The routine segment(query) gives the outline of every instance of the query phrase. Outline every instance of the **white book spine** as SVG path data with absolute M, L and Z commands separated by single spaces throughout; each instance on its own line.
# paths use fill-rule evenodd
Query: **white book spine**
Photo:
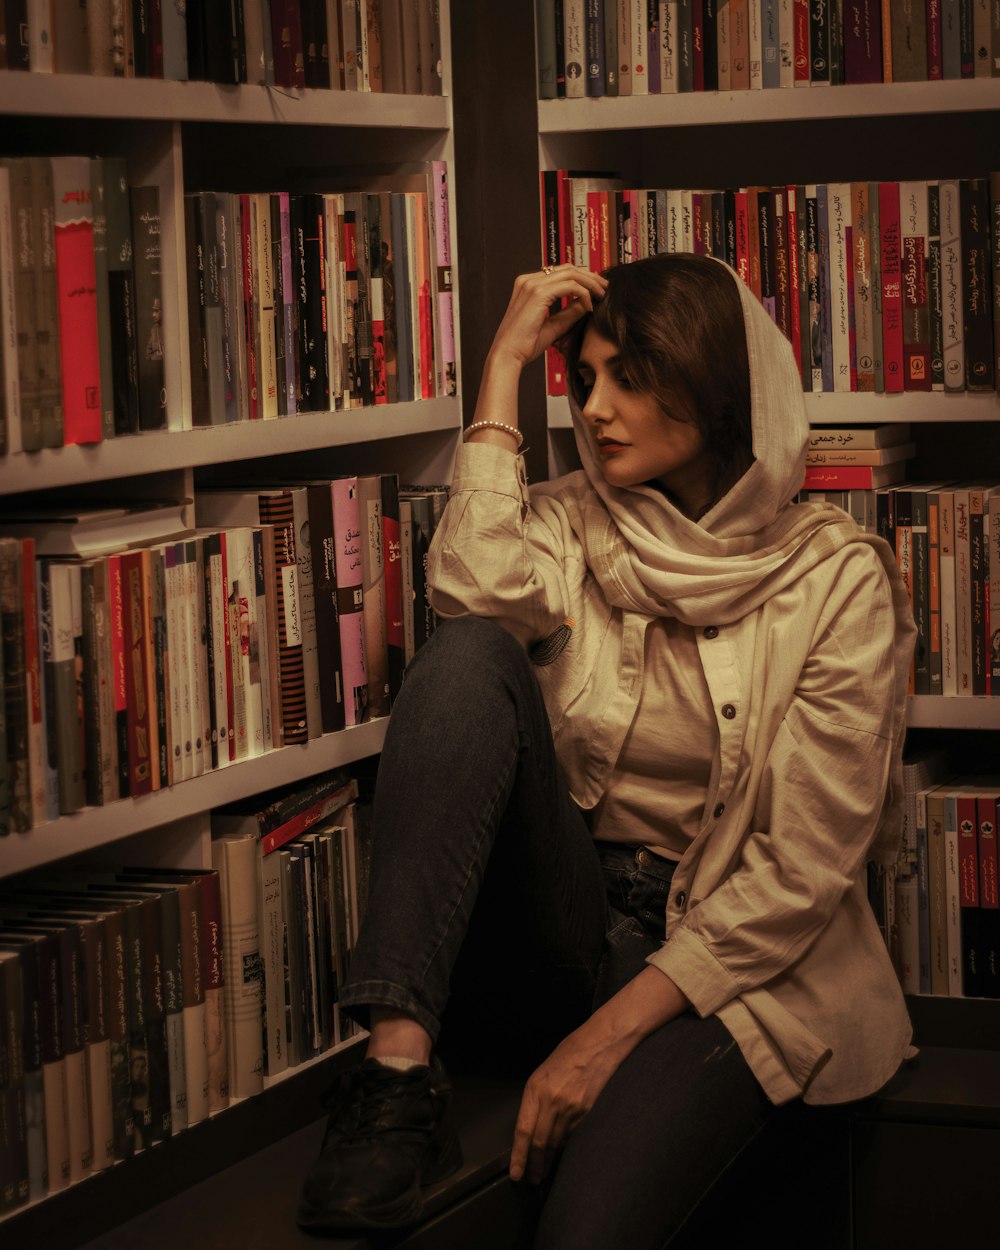
M 261 990 L 259 971 L 259 925 L 257 905 L 257 866 L 258 846 L 256 837 L 220 838 L 212 846 L 213 864 L 219 872 L 222 894 L 223 946 L 225 965 L 225 1011 L 230 1095 L 237 1098 L 248 1097 L 261 1092 L 263 1085 Z
M 267 1076 L 272 1077 L 288 1068 L 288 1043 L 286 1029 L 284 969 L 284 952 L 285 932 L 281 888 L 281 860 L 279 854 L 260 856 L 260 932 L 261 964 L 264 981 L 265 1059 Z
M 648 56 L 648 34 L 646 0 L 633 0 L 631 14 L 631 41 L 632 95 L 647 95 L 649 91 L 647 62 Z
M 585 27 L 586 17 L 586 0 L 564 0 L 563 19 L 564 57 L 566 98 L 583 98 L 586 94 L 586 77 L 585 73 L 586 57 Z
M 953 792 L 944 796 L 944 826 L 946 877 L 946 911 L 948 990 L 950 997 L 962 997 L 962 957 L 961 904 L 957 815 L 957 799 Z
M 848 268 L 851 262 L 847 247 L 847 232 L 851 219 L 850 184 L 830 183 L 828 187 L 831 307 L 831 333 L 833 357 L 834 387 L 835 392 L 849 392 L 851 388 L 850 322 Z
M 762 0 L 748 0 L 749 71 L 749 85 L 752 90 L 763 88 L 763 23 Z
M 794 0 L 778 0 L 778 40 L 779 88 L 790 88 L 794 86 Z
M 660 94 L 672 94 L 678 92 L 677 55 L 678 5 L 678 0 L 659 0 Z

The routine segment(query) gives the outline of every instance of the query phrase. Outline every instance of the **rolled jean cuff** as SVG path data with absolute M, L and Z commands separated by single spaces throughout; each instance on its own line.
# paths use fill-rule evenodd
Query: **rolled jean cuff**
M 369 1010 L 372 1006 L 394 1009 L 411 1018 L 429 1033 L 432 1043 L 436 1043 L 440 1029 L 440 1021 L 407 988 L 392 982 L 377 980 L 351 982 L 350 987 L 342 990 L 337 1005 L 365 1028 L 370 1028 Z

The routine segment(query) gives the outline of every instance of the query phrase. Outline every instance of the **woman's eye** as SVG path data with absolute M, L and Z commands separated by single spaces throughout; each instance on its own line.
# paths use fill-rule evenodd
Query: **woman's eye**
M 634 389 L 628 377 L 624 373 L 618 372 L 614 377 L 615 383 L 619 388 L 630 391 Z

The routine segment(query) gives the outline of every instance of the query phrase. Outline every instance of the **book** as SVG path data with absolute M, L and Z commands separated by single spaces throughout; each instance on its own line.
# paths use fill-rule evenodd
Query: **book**
M 268 855 L 357 798 L 357 783 L 342 770 L 338 768 L 305 782 L 292 783 L 276 791 L 212 809 L 212 829 L 221 836 L 252 836 L 260 840 L 262 855 Z
M 959 191 L 964 310 L 965 374 L 966 389 L 972 391 L 989 391 L 995 388 L 994 353 L 992 319 L 992 270 L 988 184 L 984 178 L 960 180 Z
M 884 383 L 887 394 L 904 390 L 905 371 L 903 353 L 903 311 L 901 277 L 901 242 L 899 196 L 899 184 L 892 182 L 881 182 L 879 187 L 880 255 Z
M 361 724 L 370 714 L 368 665 L 367 661 L 362 560 L 362 540 L 363 536 L 361 503 L 357 476 L 334 479 L 332 486 L 335 558 L 341 657 L 344 688 L 345 724 Z
M 806 460 L 807 465 L 819 465 L 846 466 L 850 465 L 873 466 L 885 465 L 912 458 L 916 451 L 916 445 L 911 442 L 873 450 L 836 448 L 811 449 L 807 451 Z
M 940 180 L 939 186 L 941 254 L 943 369 L 943 383 L 945 392 L 964 391 L 966 384 L 965 333 L 965 305 L 961 224 L 960 186 L 958 179 Z
M 225 1019 L 230 1091 L 233 1097 L 248 1097 L 261 1091 L 263 1070 L 259 927 L 257 900 L 257 840 L 244 836 L 213 838 L 212 849 L 213 866 L 218 873 L 222 910 L 222 943 L 225 961 Z
M 312 660 L 315 664 L 315 674 L 307 689 L 305 651 L 305 619 L 302 595 L 303 567 L 311 574 L 310 555 L 306 550 L 299 556 L 300 536 L 308 517 L 303 509 L 301 518 L 296 515 L 295 491 L 290 488 L 236 488 L 200 491 L 196 495 L 196 517 L 201 525 L 274 526 L 268 533 L 272 537 L 275 557 L 275 583 L 279 646 L 277 659 L 281 693 L 281 720 L 278 739 L 284 744 L 306 741 L 311 733 L 307 710 L 314 691 L 318 702 L 318 661 L 316 657 L 315 625 L 312 613 Z M 315 725 L 320 726 L 320 715 L 317 707 Z M 305 506 L 305 494 L 301 489 L 301 503 Z
M 0 1034 L 0 1055 L 3 1065 L 3 1082 L 0 1086 L 0 1211 L 6 1212 L 29 1200 L 30 1191 L 23 1061 L 22 1052 L 24 1006 L 23 1002 L 21 963 L 18 951 L 0 951 L 0 1019 L 4 1022 Z
M 900 182 L 899 188 L 901 243 L 901 275 L 904 390 L 927 391 L 931 389 L 930 331 L 930 315 L 927 285 L 928 253 L 928 208 L 927 185 L 922 182 Z
M 89 558 L 117 550 L 125 546 L 180 533 L 186 529 L 184 517 L 191 500 L 174 500 L 149 498 L 110 506 L 63 498 L 56 503 L 47 505 L 28 504 L 11 511 L 0 506 L 0 532 L 16 533 L 33 538 L 39 556 L 74 556 Z
M 54 196 L 51 161 L 44 157 L 24 157 L 28 173 L 33 246 L 31 254 L 33 267 L 35 352 L 37 396 L 41 417 L 42 444 L 50 449 L 64 444 L 58 292 L 54 222 Z
M 834 427 L 830 426 L 814 426 L 810 429 L 807 446 L 808 452 L 819 451 L 866 451 L 893 448 L 910 441 L 911 429 L 909 423 L 902 422 L 869 427 L 861 426 Z
M 107 295 L 113 394 L 112 398 L 114 429 L 116 435 L 136 433 L 140 429 L 139 350 L 137 341 L 133 233 L 127 167 L 124 159 L 104 157 L 103 161 L 104 177 L 104 196 L 107 236 Z
M 878 466 L 813 465 L 807 466 L 803 488 L 812 490 L 835 489 L 874 489 L 901 481 L 905 473 L 905 461 Z
M 57 284 L 64 443 L 95 443 L 101 440 L 103 433 L 93 215 L 90 162 L 87 157 L 51 157 L 56 272 Z
M 138 363 L 139 427 L 142 431 L 167 428 L 168 410 L 164 356 L 161 235 L 159 188 L 155 186 L 133 186 L 130 191 L 132 220 L 136 345 Z
M 286 1009 L 284 968 L 286 933 L 281 884 L 281 855 L 270 855 L 260 857 L 259 902 L 261 963 L 263 987 L 262 1028 L 263 1038 L 263 1057 L 266 1075 L 272 1077 L 287 1069 L 289 1062 L 289 1036 Z

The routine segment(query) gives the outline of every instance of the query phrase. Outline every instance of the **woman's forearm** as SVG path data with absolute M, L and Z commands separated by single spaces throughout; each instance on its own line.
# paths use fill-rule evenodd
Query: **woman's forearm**
M 521 373 L 521 364 L 510 357 L 491 352 L 487 358 L 480 386 L 473 423 L 488 421 L 500 423 L 516 429 L 518 425 L 518 392 Z M 502 430 L 491 427 L 477 430 L 469 436 L 468 441 L 487 443 L 507 448 L 513 452 L 517 450 L 517 441 L 514 436 Z

